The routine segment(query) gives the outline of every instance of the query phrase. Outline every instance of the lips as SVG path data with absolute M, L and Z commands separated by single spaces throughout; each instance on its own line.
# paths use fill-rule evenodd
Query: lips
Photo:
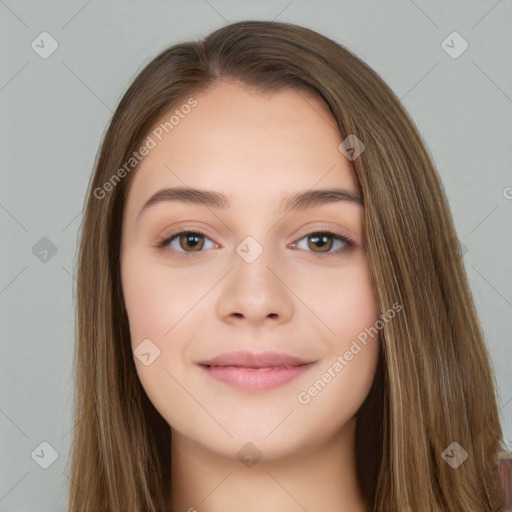
M 244 351 L 223 353 L 209 360 L 199 362 L 198 366 L 211 378 L 218 382 L 247 391 L 258 391 L 269 390 L 283 385 L 297 378 L 309 369 L 315 363 L 307 361 L 286 353 L 276 352 L 253 353 Z
M 287 353 L 277 352 L 271 352 L 255 353 L 244 351 L 237 351 L 235 352 L 227 352 L 219 355 L 209 360 L 203 361 L 197 364 L 208 366 L 230 366 L 242 368 L 250 368 L 254 369 L 283 367 L 300 366 L 311 363 L 307 361 Z

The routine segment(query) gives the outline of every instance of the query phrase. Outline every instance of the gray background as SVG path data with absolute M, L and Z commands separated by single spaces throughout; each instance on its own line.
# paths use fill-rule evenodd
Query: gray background
M 307 26 L 343 44 L 374 68 L 399 96 L 417 124 L 442 177 L 465 254 L 464 259 L 486 337 L 500 393 L 500 407 L 506 438 L 512 440 L 512 384 L 511 380 L 512 276 L 511 240 L 512 194 L 511 150 L 512 131 L 512 1 L 425 2 L 406 0 L 380 2 L 275 0 L 254 2 L 226 0 L 160 1 L 133 2 L 86 0 L 61 2 L 0 0 L 1 47 L 0 106 L 2 112 L 0 218 L 3 246 L 0 269 L 1 346 L 0 427 L 1 438 L 0 511 L 64 510 L 67 492 L 67 462 L 71 440 L 72 370 L 74 303 L 72 294 L 74 259 L 84 197 L 101 136 L 123 92 L 140 69 L 160 51 L 175 42 L 201 37 L 224 24 L 246 19 L 277 20 Z M 45 60 L 30 46 L 44 30 L 58 42 L 58 49 Z M 452 58 L 440 44 L 455 30 L 470 44 L 458 58 Z M 39 465 L 51 462 L 52 452 L 42 442 L 50 443 L 59 456 L 46 470 Z M 48 244 L 49 238 L 58 252 L 41 252 Z M 456 52 L 461 43 L 448 41 Z

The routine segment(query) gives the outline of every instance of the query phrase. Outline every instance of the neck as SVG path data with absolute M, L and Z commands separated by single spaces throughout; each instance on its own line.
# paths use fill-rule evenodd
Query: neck
M 354 439 L 355 433 L 355 417 L 327 443 L 298 451 L 288 457 L 268 460 L 264 457 L 253 465 L 242 463 L 236 456 L 230 457 L 212 451 L 172 429 L 172 477 L 171 512 L 235 512 L 243 508 L 244 512 L 288 512 L 300 510 L 331 510 L 339 512 L 363 512 L 367 510 L 356 479 Z

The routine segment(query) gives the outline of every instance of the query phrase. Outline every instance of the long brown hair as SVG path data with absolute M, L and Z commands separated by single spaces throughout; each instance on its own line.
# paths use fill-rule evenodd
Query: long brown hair
M 123 207 L 135 169 L 116 174 L 140 146 L 155 123 L 183 101 L 228 78 L 267 92 L 288 88 L 313 91 L 325 101 L 337 123 L 342 140 L 352 133 L 365 144 L 365 151 L 351 163 L 358 181 L 364 205 L 364 226 L 367 251 L 380 312 L 386 311 L 398 300 L 404 311 L 386 324 L 380 334 L 380 363 L 369 395 L 358 414 L 356 439 L 358 479 L 371 511 L 448 511 L 497 511 L 502 505 L 495 464 L 505 449 L 497 406 L 496 386 L 458 246 L 455 229 L 442 185 L 419 133 L 393 92 L 373 70 L 342 46 L 310 29 L 290 24 L 264 21 L 246 21 L 224 26 L 202 40 L 177 44 L 162 52 L 141 71 L 126 92 L 112 118 L 101 147 L 87 194 L 77 262 L 75 382 L 75 422 L 69 478 L 69 511 L 164 511 L 169 502 L 171 461 L 171 429 L 149 401 L 136 374 L 120 278 L 120 242 Z M 457 468 L 447 462 L 456 449 L 469 456 Z

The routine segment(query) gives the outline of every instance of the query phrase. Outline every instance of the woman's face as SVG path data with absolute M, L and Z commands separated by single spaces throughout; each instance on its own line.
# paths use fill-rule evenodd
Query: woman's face
M 379 318 L 364 245 L 362 205 L 349 197 L 359 192 L 348 160 L 339 149 L 341 139 L 327 106 L 315 95 L 289 89 L 267 94 L 227 80 L 194 97 L 197 102 L 193 108 L 177 108 L 180 114 L 164 129 L 159 120 L 149 135 L 153 142 L 132 181 L 124 209 L 121 255 L 122 284 L 137 372 L 146 394 L 174 431 L 214 452 L 230 457 L 243 456 L 249 442 L 268 460 L 326 445 L 350 423 L 371 388 L 378 355 L 377 336 L 363 344 L 356 337 Z M 176 188 L 193 188 L 225 199 L 212 201 L 190 193 L 164 195 L 144 206 L 157 191 Z M 333 188 L 346 193 L 313 196 L 295 204 L 288 199 L 295 194 L 308 194 Z M 160 120 L 169 121 L 175 109 Z

